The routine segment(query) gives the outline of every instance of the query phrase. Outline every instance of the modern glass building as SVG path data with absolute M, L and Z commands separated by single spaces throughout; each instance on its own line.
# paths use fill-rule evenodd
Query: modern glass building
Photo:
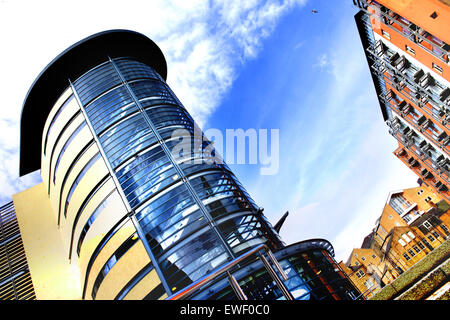
M 23 108 L 21 122 L 20 175 L 40 169 L 43 183 L 12 197 L 21 231 L 36 298 L 93 299 L 352 299 L 359 294 L 336 264 L 331 243 L 317 238 L 285 247 L 278 234 L 228 167 L 223 163 L 185 108 L 165 82 L 167 71 L 165 59 L 161 51 L 151 40 L 139 33 L 123 30 L 113 30 L 93 35 L 68 48 L 46 67 L 29 90 Z

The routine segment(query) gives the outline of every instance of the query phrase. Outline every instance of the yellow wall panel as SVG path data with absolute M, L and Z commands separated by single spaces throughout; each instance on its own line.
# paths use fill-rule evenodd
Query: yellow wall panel
M 128 282 L 144 267 L 150 262 L 150 260 L 141 241 L 139 240 L 119 259 L 103 280 L 97 292 L 96 299 L 100 300 L 105 299 L 113 299 Z
M 110 257 L 124 241 L 137 231 L 129 218 L 124 225 L 112 236 L 99 253 L 92 265 L 88 278 L 86 288 L 86 299 L 91 299 L 91 294 L 93 283 L 98 274 L 103 266 Z M 101 234 L 86 240 L 85 241 L 81 249 L 79 261 L 80 271 L 83 286 L 86 273 L 87 267 L 92 254 L 103 237 Z
M 83 115 L 79 114 L 74 120 L 65 131 L 56 145 L 53 153 L 53 157 L 51 157 L 53 145 L 49 150 L 48 158 L 50 162 L 46 165 L 49 166 L 47 169 L 48 174 L 44 177 L 43 175 L 43 181 L 47 188 L 49 187 L 48 183 L 52 180 L 53 175 L 55 166 L 60 153 L 65 143 L 70 137 L 71 135 L 76 129 L 84 120 Z M 52 182 L 50 188 L 50 193 L 52 188 Z M 53 200 L 52 203 L 53 205 Z
M 111 193 L 115 188 L 114 182 L 109 178 L 102 186 L 93 196 L 86 205 L 79 217 L 74 231 L 72 257 L 75 257 L 77 254 L 77 245 L 80 234 L 86 223 L 91 216 L 97 208 Z M 114 202 L 112 207 L 112 204 L 110 204 L 102 210 L 109 213 L 112 211 L 121 211 L 122 217 L 126 214 L 126 210 L 120 210 L 120 203 L 118 204 Z M 112 226 L 119 221 L 117 220 L 112 222 Z M 107 233 L 110 228 L 105 228 Z M 84 240 L 88 240 L 88 236 L 86 236 Z
M 81 299 L 81 291 L 78 268 L 75 263 L 70 264 L 67 258 L 67 251 L 62 241 L 51 206 L 49 202 L 44 184 L 41 183 L 33 187 L 17 194 L 13 196 L 13 200 L 19 225 L 25 251 L 37 299 L 61 299 L 74 300 Z
M 124 300 L 141 300 L 152 290 L 158 285 L 161 283 L 159 278 L 156 273 L 155 269 L 153 269 L 139 282 L 134 286 L 124 298 Z
M 46 121 L 44 125 L 43 132 L 43 138 L 41 142 L 42 144 L 42 152 L 43 152 L 45 145 L 44 146 L 45 141 L 45 138 L 48 132 L 49 127 L 54 117 L 64 103 L 70 96 L 73 92 L 71 88 L 72 87 L 68 87 L 60 96 L 50 111 Z
M 66 181 L 64 186 L 58 184 L 54 188 L 50 190 L 50 200 L 53 207 L 57 217 L 59 208 L 61 207 L 61 222 L 63 217 L 64 208 L 68 194 L 72 185 L 76 179 L 78 175 L 83 169 L 86 165 L 98 151 L 97 147 L 93 144 L 82 156 L 75 165 L 71 171 Z M 60 198 L 62 202 L 60 206 Z
M 46 148 L 46 153 L 44 156 L 44 145 L 41 152 L 41 167 L 43 170 L 41 174 L 43 178 L 43 181 L 48 181 L 49 168 L 52 151 L 57 139 L 65 125 L 66 125 L 76 112 L 80 110 L 76 99 L 72 99 L 58 117 L 59 118 L 55 121 L 48 137 Z M 44 131 L 42 145 L 45 141 L 46 131 Z M 83 115 L 80 113 L 77 117 L 83 118 Z M 47 121 L 50 122 L 52 118 L 47 118 Z M 67 127 L 66 131 L 69 129 Z M 61 139 L 64 140 L 62 136 Z
M 74 218 L 79 209 L 87 198 L 89 194 L 102 179 L 108 175 L 108 171 L 104 162 L 101 157 L 95 161 L 95 162 L 89 170 L 85 174 L 81 179 L 78 184 L 75 188 L 71 198 L 68 205 L 67 212 L 67 216 L 61 215 L 60 226 L 60 231 L 63 237 L 67 242 L 69 244 Z
M 56 161 L 59 155 L 54 155 L 54 163 L 52 167 L 51 182 L 51 188 L 57 185 L 62 183 L 65 174 L 74 160 L 81 150 L 89 144 L 93 139 L 93 137 L 88 127 L 86 125 L 77 135 L 76 139 L 72 140 L 62 156 L 59 165 L 56 175 L 55 184 L 53 184 L 54 168 L 55 170 Z M 98 151 L 98 146 L 94 143 L 94 148 Z

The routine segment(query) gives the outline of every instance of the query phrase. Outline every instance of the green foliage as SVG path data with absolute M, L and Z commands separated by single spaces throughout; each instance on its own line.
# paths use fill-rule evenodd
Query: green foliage
M 401 300 L 418 300 L 423 299 L 430 295 L 435 291 L 438 286 L 446 280 L 446 274 L 439 268 L 430 274 L 411 289 L 407 291 L 398 298 Z M 446 263 L 450 265 L 450 261 Z
M 437 205 L 438 209 L 442 210 L 442 212 L 445 212 L 449 210 L 450 208 L 450 204 L 445 201 L 446 200 L 442 200 L 437 203 L 436 202 L 436 207 Z
M 444 261 L 449 258 L 450 252 L 450 239 L 447 239 L 446 241 L 417 263 L 391 283 L 375 294 L 370 300 L 387 300 L 395 298 L 407 290 L 411 287 L 428 273 Z M 427 286 L 430 286 L 437 281 L 439 276 L 434 277 L 436 278 L 430 278 L 430 282 L 424 282 L 424 288 L 418 289 L 417 294 L 418 297 L 426 294 L 425 291 L 430 292 L 430 288 L 426 289 Z M 450 269 L 448 261 L 443 267 L 439 269 L 441 273 L 447 276 L 450 274 L 449 269 Z M 407 297 L 412 297 L 408 295 Z

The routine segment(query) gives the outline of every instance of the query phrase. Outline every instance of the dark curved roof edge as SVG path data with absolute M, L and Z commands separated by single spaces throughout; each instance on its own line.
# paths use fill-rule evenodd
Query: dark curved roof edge
M 20 154 L 19 177 L 40 169 L 41 157 L 42 134 L 47 117 L 53 105 L 69 84 L 68 79 L 75 80 L 84 73 L 99 64 L 106 61 L 107 57 L 114 58 L 124 56 L 131 57 L 149 65 L 166 80 L 167 74 L 167 65 L 163 53 L 155 43 L 144 35 L 134 31 L 117 29 L 118 30 L 110 30 L 94 34 L 74 44 L 60 54 L 48 64 L 35 80 L 27 94 L 22 107 L 20 130 Z

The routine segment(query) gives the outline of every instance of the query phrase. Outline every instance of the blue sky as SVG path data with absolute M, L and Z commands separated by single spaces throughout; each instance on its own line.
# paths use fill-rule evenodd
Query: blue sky
M 0 0 L 0 28 L 5 47 L 0 54 L 0 85 L 3 103 L 0 124 L 0 204 L 9 201 L 10 195 L 28 187 L 39 181 L 37 173 L 18 179 L 18 124 L 22 102 L 29 87 L 42 68 L 66 47 L 87 36 L 108 29 L 122 28 L 136 30 L 152 38 L 162 48 L 168 63 L 168 83 L 196 120 L 206 129 L 252 128 L 280 129 L 280 165 L 277 175 L 260 175 L 259 165 L 230 165 L 242 183 L 274 224 L 285 211 L 291 212 L 280 234 L 287 244 L 306 239 L 320 237 L 330 240 L 335 247 L 337 260 L 346 260 L 353 247 L 358 247 L 380 214 L 389 191 L 416 186 L 417 177 L 392 154 L 396 147 L 395 140 L 388 133 L 383 121 L 353 18 L 357 11 L 350 0 L 331 6 L 330 0 L 288 1 L 129 1 L 129 7 L 123 7 L 122 1 L 97 2 L 79 1 L 74 6 L 62 1 L 23 1 Z M 91 13 L 82 9 L 89 4 Z M 24 12 L 21 8 L 26 5 L 30 9 Z M 320 13 L 312 14 L 311 9 L 317 9 Z

